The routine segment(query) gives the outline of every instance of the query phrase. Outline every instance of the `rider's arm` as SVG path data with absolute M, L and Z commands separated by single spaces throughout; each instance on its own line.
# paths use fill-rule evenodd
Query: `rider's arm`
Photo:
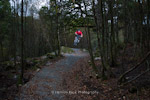
M 83 37 L 83 33 L 81 31 L 81 37 Z
M 75 35 L 77 35 L 77 32 L 75 32 Z

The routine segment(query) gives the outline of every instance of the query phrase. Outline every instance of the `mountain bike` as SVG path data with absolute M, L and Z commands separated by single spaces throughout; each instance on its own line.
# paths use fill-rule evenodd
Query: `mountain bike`
M 75 35 L 74 45 L 77 46 L 81 39 L 81 35 Z

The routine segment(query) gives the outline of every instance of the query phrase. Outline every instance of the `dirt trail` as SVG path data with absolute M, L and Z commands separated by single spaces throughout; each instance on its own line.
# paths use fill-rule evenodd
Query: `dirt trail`
M 63 79 L 62 77 L 62 73 L 70 71 L 79 60 L 84 58 L 88 56 L 88 53 L 82 51 L 78 49 L 73 49 L 75 52 L 71 54 L 64 54 L 65 58 L 60 60 L 54 64 L 48 65 L 50 64 L 46 64 L 47 66 L 42 69 L 35 75 L 33 79 L 26 84 L 21 88 L 20 95 L 16 100 L 63 100 L 64 95 L 62 94 L 64 93 L 57 94 L 59 93 L 52 93 L 55 91 L 65 91 L 63 90 L 59 90 L 59 88 L 58 88 Z M 49 63 L 48 61 L 47 63 Z

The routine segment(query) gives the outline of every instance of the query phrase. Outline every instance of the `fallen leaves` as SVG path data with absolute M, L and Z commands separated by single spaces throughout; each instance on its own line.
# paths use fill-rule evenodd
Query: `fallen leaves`
M 62 89 L 75 91 L 93 91 L 95 90 L 99 92 L 98 94 L 92 94 L 94 95 L 88 94 L 81 94 L 81 93 L 77 95 L 70 95 L 66 94 L 66 100 L 132 100 L 138 97 L 137 96 L 136 94 L 130 94 L 128 91 L 129 86 L 125 87 L 122 88 L 118 87 L 117 82 L 117 78 L 112 78 L 107 80 L 101 81 L 98 78 L 97 80 L 94 72 L 93 74 L 92 67 L 88 65 L 88 61 L 87 59 L 83 59 L 78 63 L 74 66 L 77 66 L 68 73 L 66 73 L 62 76 L 64 76 L 64 83 L 61 85 Z M 95 64 L 99 66 L 100 66 L 101 62 L 100 64 L 99 62 Z M 145 100 L 150 100 L 148 99 L 142 99 Z M 114 68 L 115 70 L 117 69 L 115 68 Z M 144 93 L 145 92 L 141 93 L 144 94 Z M 142 98 L 144 98 L 143 96 Z

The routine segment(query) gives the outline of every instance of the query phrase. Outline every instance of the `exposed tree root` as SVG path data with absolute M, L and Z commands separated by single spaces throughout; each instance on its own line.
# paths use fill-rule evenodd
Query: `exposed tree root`
M 145 57 L 135 66 L 127 71 L 121 75 L 118 81 L 119 84 L 122 84 L 123 83 L 123 85 L 124 85 L 133 81 L 134 80 L 135 80 L 149 71 L 150 71 L 150 69 L 149 68 L 144 72 L 140 74 L 132 79 L 124 83 L 123 82 L 123 78 L 124 79 L 127 74 L 131 72 L 137 68 L 143 63 L 147 60 L 150 55 L 150 50 Z M 149 67 L 149 65 L 147 66 Z

